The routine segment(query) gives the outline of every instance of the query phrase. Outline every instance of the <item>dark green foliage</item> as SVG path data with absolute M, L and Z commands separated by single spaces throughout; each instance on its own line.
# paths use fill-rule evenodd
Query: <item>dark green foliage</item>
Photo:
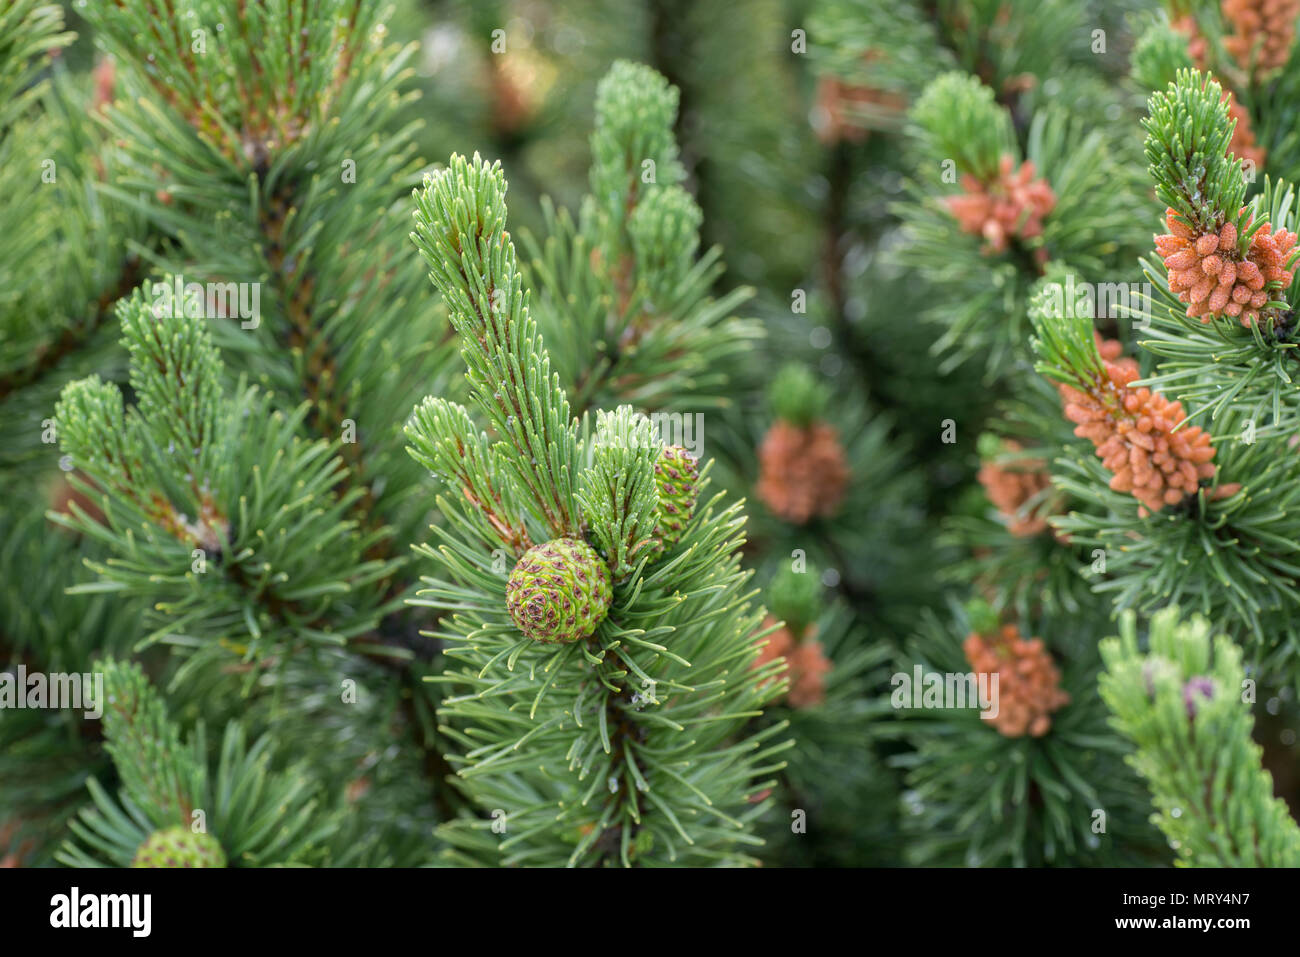
M 1294 864 L 1296 829 L 1271 791 L 1293 800 L 1298 585 L 1294 283 L 1274 283 L 1260 326 L 1188 318 L 1150 244 L 1167 204 L 1198 229 L 1237 222 L 1239 255 L 1262 230 L 1297 227 L 1299 70 L 1238 62 L 1218 3 L 1186 5 L 1203 45 L 1147 0 L 753 0 L 743 12 L 715 0 L 393 0 L 137 0 L 69 6 L 75 41 L 52 3 L 10 0 L 0 14 L 0 404 L 9 431 L 0 453 L 0 668 L 102 675 L 113 701 L 101 723 L 65 707 L 0 711 L 0 863 L 130 866 L 152 852 L 233 866 L 1114 865 Z M 1090 388 L 1119 352 L 1214 438 L 1217 474 L 1184 503 L 1143 515 L 1064 414 L 1059 384 Z M 1069 697 L 1038 736 L 1008 737 L 970 708 L 894 706 L 898 675 L 970 672 L 962 639 L 1012 622 L 1039 638 Z M 848 471 L 806 521 L 773 494 L 774 435 L 792 449 L 815 434 L 819 474 L 783 473 L 801 491 Z M 980 222 L 979 203 L 1031 182 L 1042 222 Z M 1259 728 L 1234 686 L 1265 681 Z M 160 305 L 159 284 L 204 283 L 194 297 Z M 1115 304 L 1103 291 L 1146 281 L 1150 292 Z M 1098 294 L 1065 310 L 1070 287 Z

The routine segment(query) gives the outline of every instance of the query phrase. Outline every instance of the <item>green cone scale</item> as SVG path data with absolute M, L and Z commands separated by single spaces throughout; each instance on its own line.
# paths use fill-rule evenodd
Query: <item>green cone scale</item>
M 134 868 L 218 868 L 227 866 L 225 855 L 218 841 L 207 833 L 194 833 L 183 825 L 152 833 L 139 848 L 131 865 Z
M 698 491 L 699 468 L 696 461 L 685 448 L 678 446 L 668 446 L 662 450 L 655 465 L 655 480 L 659 496 L 659 521 L 655 533 L 662 545 L 663 550 L 671 549 L 680 540 L 693 513 Z
M 570 538 L 561 538 L 534 546 L 527 550 L 514 567 L 506 587 L 507 606 L 513 620 L 523 634 L 531 639 L 548 643 L 577 641 L 589 637 L 606 617 L 612 600 L 612 587 L 609 569 L 596 551 L 584 541 Z

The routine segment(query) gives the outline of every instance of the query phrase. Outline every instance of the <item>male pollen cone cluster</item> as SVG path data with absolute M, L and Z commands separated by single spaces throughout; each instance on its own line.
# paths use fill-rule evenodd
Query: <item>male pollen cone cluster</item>
M 1297 16 L 1300 15 L 1300 0 L 1222 0 L 1221 11 L 1225 20 L 1233 26 L 1232 32 L 1224 37 L 1223 46 L 1244 68 L 1254 66 L 1256 70 L 1266 72 L 1282 68 L 1289 58 Z
M 1123 345 L 1119 340 L 1109 339 L 1104 339 L 1094 331 L 1094 341 L 1103 360 L 1125 369 L 1130 369 L 1136 374 L 1139 370 L 1138 360 L 1123 355 Z
M 991 460 L 982 464 L 977 477 L 991 503 L 1007 521 L 1008 532 L 1017 537 L 1031 537 L 1046 531 L 1048 527 L 1047 518 L 1040 514 L 1021 514 L 1021 510 L 1027 502 L 1050 488 L 1050 476 L 1042 459 L 1018 458 L 1003 464 Z M 1008 440 L 1003 443 L 1003 449 L 1009 453 L 1021 452 L 1022 448 L 1018 443 Z
M 1015 624 L 1002 626 L 997 634 L 985 636 L 973 631 L 964 641 L 962 648 L 975 674 L 998 674 L 997 715 L 986 718 L 1005 737 L 1044 736 L 1051 727 L 1051 715 L 1071 701 L 1069 695 L 1060 688 L 1060 673 L 1040 638 L 1023 638 Z
M 1109 484 L 1111 489 L 1130 493 L 1142 503 L 1138 514 L 1160 511 L 1165 505 L 1177 504 L 1196 491 L 1201 479 L 1215 476 L 1210 435 L 1196 425 L 1173 431 L 1187 417 L 1180 403 L 1146 388 L 1130 388 L 1130 384 L 1141 376 L 1133 360 L 1103 361 L 1107 378 L 1098 380 L 1087 392 L 1062 384 L 1060 388 L 1066 418 L 1077 424 L 1073 434 L 1090 439 L 1105 467 L 1114 474 Z M 1220 486 L 1217 497 L 1232 495 L 1241 487 L 1237 484 Z
M 1199 26 L 1192 15 L 1185 15 L 1171 21 L 1170 25 L 1171 29 L 1187 37 L 1188 41 L 1187 52 L 1197 70 L 1201 72 L 1207 72 L 1206 58 L 1208 50 L 1208 40 L 1200 33 Z
M 1249 327 L 1260 319 L 1260 313 L 1270 299 L 1268 283 L 1278 283 L 1285 289 L 1293 279 L 1292 251 L 1298 235 L 1286 230 L 1273 231 L 1270 223 L 1264 223 L 1251 239 L 1248 252 L 1243 259 L 1238 249 L 1238 230 L 1233 222 L 1225 222 L 1217 232 L 1198 233 L 1170 207 L 1166 212 L 1166 223 L 1171 233 L 1154 237 L 1156 248 L 1167 270 L 1170 290 L 1176 293 L 1180 301 L 1189 304 L 1185 314 L 1208 322 L 1219 314 L 1239 318 L 1243 326 Z
M 969 174 L 964 174 L 960 180 L 964 193 L 944 198 L 946 205 L 964 232 L 981 236 L 987 241 L 983 252 L 990 254 L 1005 251 L 1013 238 L 1028 239 L 1041 235 L 1043 228 L 1042 220 L 1056 206 L 1055 194 L 1044 179 L 1035 177 L 1035 165 L 1027 159 L 1017 170 L 1011 155 L 1005 153 L 1000 159 L 998 176 L 988 184 Z M 1040 262 L 1046 260 L 1046 249 L 1040 249 L 1035 252 Z
M 876 107 L 888 114 L 901 114 L 907 107 L 906 97 L 894 92 L 851 83 L 826 74 L 818 82 L 815 104 L 812 115 L 812 124 L 819 141 L 828 145 L 841 141 L 860 142 L 865 139 L 868 131 L 853 114 L 867 108 Z M 880 58 L 876 50 L 867 50 L 861 58 L 868 63 Z
M 784 626 L 769 634 L 752 666 L 756 669 L 778 658 L 785 658 L 789 683 L 786 701 L 792 707 L 801 709 L 821 705 L 825 699 L 825 677 L 832 667 L 832 663 L 826 656 L 819 641 L 814 638 L 816 625 L 807 625 L 800 639 L 796 639 L 790 629 Z M 776 624 L 776 620 L 768 615 L 763 624 L 764 630 Z
M 787 522 L 802 525 L 814 517 L 828 517 L 836 512 L 844 496 L 850 473 L 845 453 L 836 429 L 825 422 L 813 422 L 805 427 L 779 419 L 769 430 L 758 450 L 760 473 L 756 491 L 760 499 L 778 516 Z

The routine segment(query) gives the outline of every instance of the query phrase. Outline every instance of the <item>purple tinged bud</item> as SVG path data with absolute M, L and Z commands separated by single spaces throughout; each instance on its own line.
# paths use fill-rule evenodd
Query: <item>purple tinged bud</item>
M 1214 683 L 1209 677 L 1199 676 L 1190 679 L 1184 684 L 1183 695 L 1189 719 L 1195 719 L 1200 699 L 1210 700 L 1214 693 Z

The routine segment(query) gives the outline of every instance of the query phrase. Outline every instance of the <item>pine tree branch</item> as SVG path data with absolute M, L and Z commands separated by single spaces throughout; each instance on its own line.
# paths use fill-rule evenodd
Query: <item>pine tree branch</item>
M 732 848 L 763 803 L 735 812 L 763 761 L 781 748 L 759 745 L 767 731 L 733 747 L 723 743 L 776 692 L 769 669 L 750 670 L 757 615 L 749 608 L 736 555 L 743 536 L 738 508 L 694 510 L 683 537 L 652 566 L 636 554 L 650 524 L 651 470 L 648 424 L 625 408 L 602 418 L 582 448 L 569 421 L 568 402 L 532 320 L 505 224 L 505 184 L 499 166 L 455 156 L 416 196 L 416 241 L 461 337 L 474 403 L 502 438 L 489 450 L 517 496 L 520 510 L 553 539 L 529 550 L 510 573 L 503 601 L 500 573 L 486 554 L 500 539 L 500 529 L 482 517 L 498 508 L 487 483 L 496 467 L 460 409 L 430 398 L 407 425 L 414 456 L 435 470 L 458 497 L 437 500 L 448 521 L 440 547 L 420 550 L 442 566 L 448 579 L 432 580 L 414 603 L 455 612 L 442 620 L 449 668 L 438 680 L 458 691 L 443 698 L 444 731 L 458 752 L 449 756 L 468 794 L 494 821 L 452 821 L 442 832 L 462 850 L 487 851 L 473 833 L 505 821 L 498 850 L 503 863 L 633 863 L 643 856 L 734 860 Z M 608 552 L 604 558 L 583 540 L 586 532 Z M 611 573 L 629 573 L 610 589 Z M 452 463 L 466 449 L 466 468 Z
M 192 750 L 182 746 L 177 726 L 169 720 L 163 700 L 148 682 L 139 666 L 108 661 L 98 663 L 94 670 L 104 675 L 104 690 L 108 703 L 104 716 L 106 747 L 118 769 L 126 793 L 160 825 L 189 824 L 196 802 L 199 768 Z
M 727 382 L 727 370 L 762 332 L 758 325 L 729 317 L 753 292 L 742 286 L 714 301 L 709 294 L 722 272 L 719 248 L 710 249 L 698 258 L 702 210 L 680 183 L 684 176 L 673 132 L 679 93 L 653 70 L 623 60 L 615 63 L 597 87 L 595 129 L 592 135 L 591 195 L 584 201 L 578 221 L 542 202 L 548 233 L 543 244 L 524 234 L 531 274 L 543 292 L 538 313 L 577 416 L 604 406 L 628 402 L 643 411 L 725 405 L 730 399 L 709 392 Z
M 1129 762 L 1147 779 L 1157 811 L 1155 819 L 1184 863 L 1193 866 L 1300 867 L 1300 830 L 1280 799 L 1273 797 L 1271 776 L 1260 766 L 1260 747 L 1251 740 L 1250 686 L 1242 669 L 1240 650 L 1222 635 L 1211 640 L 1211 625 L 1200 617 L 1180 622 L 1178 608 L 1170 607 L 1151 618 L 1148 654 L 1139 652 L 1135 617 L 1130 612 L 1121 619 L 1121 636 L 1106 639 L 1100 648 L 1108 669 L 1099 682 L 1101 695 L 1112 712 L 1114 726 L 1138 746 Z
M 324 441 L 304 442 L 292 437 L 306 406 L 289 418 L 269 412 L 268 399 L 242 387 L 231 396 L 222 389 L 223 365 L 204 320 L 165 311 L 160 316 L 139 292 L 120 306 L 125 343 L 131 355 L 131 382 L 139 405 L 126 411 L 118 387 L 94 377 L 67 386 L 56 410 L 62 447 L 94 484 L 86 491 L 111 503 L 101 524 L 75 508 L 72 517 L 54 513 L 51 518 L 111 543 L 119 557 L 113 565 L 91 565 L 124 590 L 150 596 L 167 632 L 176 627 L 226 640 L 233 621 L 240 621 L 249 636 L 247 654 L 271 663 L 284 645 L 294 647 L 304 640 L 334 643 L 360 633 L 359 625 L 380 611 L 374 596 L 362 601 L 348 594 L 373 595 L 373 583 L 391 574 L 391 566 L 363 559 L 366 538 L 344 517 L 356 494 L 333 492 L 342 464 Z M 315 551 L 285 547 L 288 528 L 314 535 Z M 214 575 L 230 588 L 198 588 L 199 575 Z M 211 655 L 220 641 L 200 652 Z
M 530 314 L 512 242 L 505 228 L 505 182 L 498 163 L 489 167 L 476 155 L 472 163 L 454 154 L 446 170 L 426 176 L 424 189 L 417 192 L 416 229 L 411 236 L 430 267 L 430 276 L 441 291 L 461 340 L 473 399 L 515 453 L 505 463 L 542 523 L 558 536 L 577 532 L 572 483 L 576 467 L 576 441 L 567 399 L 554 373 Z

